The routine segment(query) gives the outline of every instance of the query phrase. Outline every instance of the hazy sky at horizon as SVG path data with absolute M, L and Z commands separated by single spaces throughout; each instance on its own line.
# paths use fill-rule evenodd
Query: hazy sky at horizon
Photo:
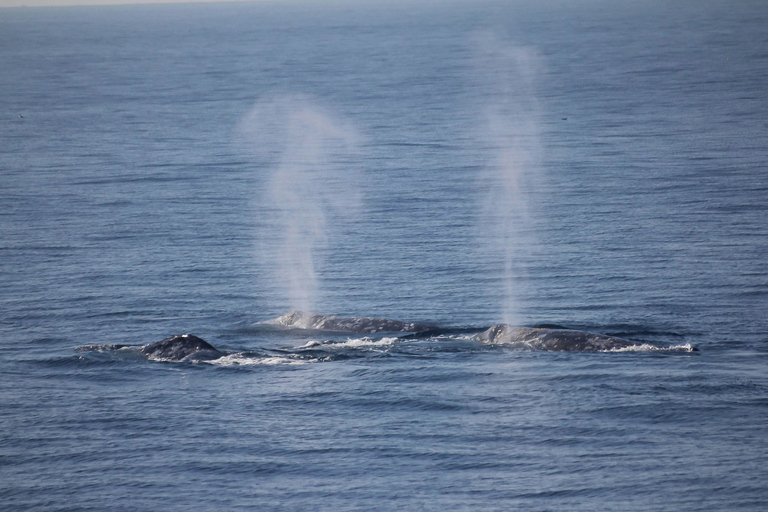
M 104 5 L 133 4 L 150 4 L 173 3 L 195 3 L 230 2 L 243 2 L 266 1 L 264 0 L 0 0 L 0 8 L 7 7 L 25 7 L 61 6 Z

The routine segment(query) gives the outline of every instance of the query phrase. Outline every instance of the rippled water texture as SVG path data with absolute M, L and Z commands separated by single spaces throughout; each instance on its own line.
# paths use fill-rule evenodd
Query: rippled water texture
M 767 501 L 768 341 L 768 12 L 762 2 L 546 3 L 297 4 L 291 2 L 0 10 L 0 510 L 397 510 L 762 511 Z M 565 352 L 539 350 L 536 344 L 482 343 L 475 334 L 502 321 L 531 328 L 574 329 L 632 342 L 630 349 Z M 348 317 L 388 318 L 429 327 L 428 331 L 347 333 L 286 327 L 267 322 L 296 308 Z M 224 355 L 197 360 L 149 360 L 139 347 L 185 332 L 201 337 Z

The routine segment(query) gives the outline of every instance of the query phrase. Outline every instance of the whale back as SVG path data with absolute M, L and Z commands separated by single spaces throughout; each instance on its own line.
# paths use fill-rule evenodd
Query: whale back
M 287 327 L 311 330 L 351 333 L 403 332 L 418 332 L 433 329 L 430 325 L 388 319 L 365 317 L 342 317 L 334 315 L 322 315 L 298 311 L 292 311 L 273 320 L 275 324 Z
M 638 344 L 624 339 L 598 334 L 575 330 L 519 327 L 506 324 L 497 324 L 475 336 L 475 340 L 488 344 L 496 344 L 512 346 L 523 349 L 553 351 L 594 351 L 611 350 L 629 347 Z
M 189 334 L 175 335 L 145 346 L 139 352 L 151 360 L 166 361 L 175 361 L 195 359 L 212 359 L 220 357 L 223 354 L 214 347 L 199 337 Z

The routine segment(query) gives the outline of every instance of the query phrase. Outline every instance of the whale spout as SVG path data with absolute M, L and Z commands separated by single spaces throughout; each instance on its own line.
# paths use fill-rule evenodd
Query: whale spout
M 408 332 L 419 332 L 434 329 L 431 325 L 387 319 L 367 317 L 342 317 L 334 315 L 322 315 L 299 311 L 292 311 L 273 320 L 272 323 L 286 327 L 313 330 L 347 333 Z
M 141 348 L 140 353 L 151 360 L 160 361 L 176 361 L 205 360 L 216 359 L 224 355 L 223 353 L 199 337 L 189 334 L 175 335 L 147 345 Z
M 519 327 L 506 324 L 497 324 L 475 336 L 476 340 L 486 344 L 498 344 L 511 346 L 522 349 L 552 351 L 600 351 L 621 349 L 641 344 L 620 338 L 575 330 Z

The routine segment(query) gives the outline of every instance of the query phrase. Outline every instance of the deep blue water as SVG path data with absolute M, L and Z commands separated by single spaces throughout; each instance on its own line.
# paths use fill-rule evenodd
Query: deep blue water
M 600 2 L 536 3 L 304 4 L 280 3 L 0 9 L 0 508 L 4 510 L 702 510 L 763 510 L 768 499 L 768 13 L 765 2 Z M 701 351 L 540 352 L 481 345 L 467 334 L 502 321 L 583 329 L 659 346 L 697 346 Z M 280 330 L 263 322 L 295 308 L 354 316 L 366 315 L 432 323 L 456 332 L 414 339 Z M 189 331 L 233 355 L 207 363 L 153 362 L 131 352 L 76 350 L 82 344 L 144 344 Z

